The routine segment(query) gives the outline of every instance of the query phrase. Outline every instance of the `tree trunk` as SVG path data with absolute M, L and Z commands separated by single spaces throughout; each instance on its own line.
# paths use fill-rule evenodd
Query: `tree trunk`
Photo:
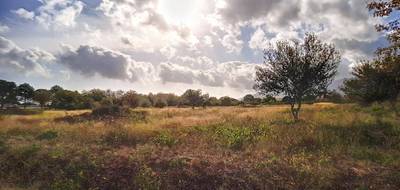
M 293 117 L 296 122 L 299 121 L 299 114 L 301 107 L 302 103 L 301 102 L 297 102 L 295 101 L 291 103 L 291 112 Z M 297 107 L 294 106 L 297 104 Z

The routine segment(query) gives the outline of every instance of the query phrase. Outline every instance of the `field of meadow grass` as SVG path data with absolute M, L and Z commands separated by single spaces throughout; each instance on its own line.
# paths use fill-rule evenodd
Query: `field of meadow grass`
M 216 107 L 204 109 L 176 108 L 154 109 L 135 109 L 129 116 L 108 118 L 92 117 L 89 110 L 75 111 L 46 111 L 20 115 L 13 113 L 0 115 L 0 189 L 105 189 L 109 190 L 116 189 L 400 189 L 400 120 L 388 106 L 377 104 L 367 107 L 348 104 L 340 105 L 323 103 L 306 105 L 300 114 L 301 121 L 293 122 L 287 106 L 269 106 L 249 108 L 237 107 Z

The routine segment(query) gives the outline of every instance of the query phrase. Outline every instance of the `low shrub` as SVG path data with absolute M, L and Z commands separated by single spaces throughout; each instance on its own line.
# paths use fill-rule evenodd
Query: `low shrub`
M 2 154 L 6 152 L 8 148 L 4 139 L 0 137 L 0 154 Z
M 135 183 L 140 187 L 140 189 L 152 190 L 156 190 L 160 189 L 161 185 L 160 181 L 153 171 L 152 169 L 145 165 L 143 166 L 142 166 L 138 173 L 134 178 Z
M 43 133 L 36 137 L 36 139 L 41 140 L 52 140 L 58 137 L 58 133 L 57 132 L 52 130 L 50 130 L 43 132 Z
M 155 137 L 154 136 L 153 142 L 158 145 L 171 147 L 179 142 L 178 141 L 174 136 L 173 136 L 169 133 L 167 132 L 163 132 L 161 133 Z
M 136 146 L 137 142 L 138 144 L 138 140 L 135 136 L 131 135 L 130 134 L 127 130 L 121 127 L 119 127 L 107 132 L 106 134 L 102 136 L 102 142 L 106 144 L 107 145 L 115 147 L 120 146 Z
M 155 103 L 155 105 L 154 106 L 158 108 L 163 108 L 167 106 L 167 103 L 163 101 L 159 100 Z
M 116 117 L 126 117 L 130 116 L 131 112 L 130 108 L 120 106 L 112 105 L 110 106 L 101 106 L 92 110 L 92 115 L 96 117 L 105 117 L 109 116 Z
M 240 126 L 226 125 L 224 126 L 219 126 L 215 127 L 215 140 L 219 142 L 223 145 L 231 149 L 238 150 L 242 149 L 245 145 L 255 142 L 261 137 L 266 135 L 267 131 L 268 131 L 266 127 L 262 125 L 258 126 Z

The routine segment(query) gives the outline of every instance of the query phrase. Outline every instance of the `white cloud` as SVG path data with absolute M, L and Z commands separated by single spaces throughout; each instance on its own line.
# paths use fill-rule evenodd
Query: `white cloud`
M 268 44 L 267 39 L 265 35 L 265 32 L 260 28 L 258 28 L 254 33 L 251 38 L 249 42 L 249 47 L 253 49 L 262 49 L 266 48 L 267 42 Z
M 4 25 L 1 23 L 0 24 L 0 34 L 3 33 L 5 33 L 9 31 L 10 29 L 8 26 Z
M 53 29 L 57 30 L 74 27 L 77 19 L 80 15 L 84 7 L 84 2 L 77 0 L 38 0 L 43 4 L 34 11 L 29 11 L 23 8 L 11 11 L 20 17 L 29 20 L 33 20 L 42 26 L 46 29 Z
M 0 37 L 0 66 L 5 69 L 10 69 L 20 73 L 29 74 L 36 74 L 47 77 L 50 75 L 46 65 L 52 63 L 54 60 L 54 56 L 47 52 L 43 51 L 39 49 L 23 49 L 19 47 L 11 41 L 1 36 Z
M 27 11 L 27 10 L 23 8 L 19 8 L 18 10 L 11 11 L 20 17 L 24 19 L 30 20 L 34 20 L 33 19 L 35 15 L 34 12 Z

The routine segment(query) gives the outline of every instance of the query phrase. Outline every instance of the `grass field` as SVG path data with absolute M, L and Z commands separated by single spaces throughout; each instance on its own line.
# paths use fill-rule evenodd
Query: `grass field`
M 400 121 L 388 107 L 377 104 L 369 107 L 361 107 L 354 105 L 326 104 L 306 105 L 301 113 L 301 122 L 293 123 L 287 106 L 274 106 L 250 108 L 232 107 L 222 107 L 193 110 L 189 108 L 137 109 L 132 117 L 99 119 L 88 119 L 78 116 L 91 111 L 46 111 L 29 115 L 0 115 L 0 189 L 169 189 L 400 189 Z

